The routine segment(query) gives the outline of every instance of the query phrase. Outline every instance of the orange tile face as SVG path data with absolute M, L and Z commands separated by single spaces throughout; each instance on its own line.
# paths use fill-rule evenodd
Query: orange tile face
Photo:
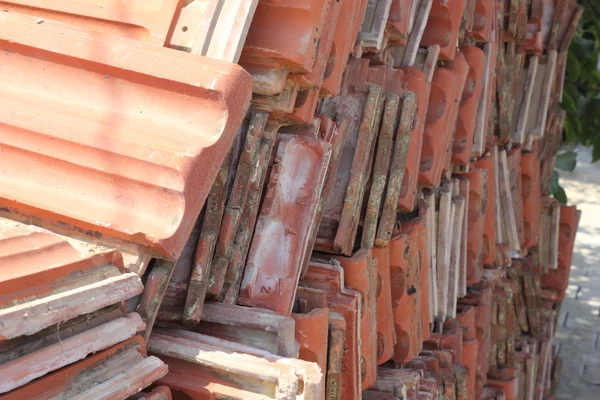
M 34 18 L 4 12 L 1 19 L 0 46 L 3 59 L 1 74 L 11 77 L 1 91 L 11 104 L 0 115 L 4 140 L 2 144 L 4 171 L 1 176 L 0 203 L 4 208 L 34 220 L 41 225 L 74 230 L 93 237 L 127 241 L 150 248 L 165 258 L 178 258 L 207 195 L 213 178 L 246 111 L 250 94 L 251 79 L 247 73 L 235 65 L 199 57 L 189 58 L 186 54 L 122 39 L 96 38 L 82 31 L 67 42 L 61 39 L 67 27 L 49 21 L 36 25 L 37 35 L 29 34 Z M 89 49 L 106 48 L 111 51 L 94 53 Z M 29 111 L 32 106 L 39 110 L 34 116 Z M 198 182 L 197 175 L 201 174 L 207 178 Z
M 344 271 L 345 286 L 362 293 L 362 305 L 360 334 L 361 370 L 362 388 L 363 390 L 369 387 L 375 382 L 377 373 L 377 322 L 376 318 L 377 314 L 376 290 L 377 268 L 373 259 L 370 251 L 362 250 L 354 254 L 351 258 L 338 256 L 333 258 L 339 262 Z
M 178 0 L 154 0 L 150 6 L 146 0 L 137 0 L 129 1 L 125 4 L 108 0 L 79 0 L 57 1 L 23 0 L 3 1 L 2 6 L 3 10 L 14 12 L 29 14 L 33 17 L 62 22 L 75 28 L 90 31 L 118 36 L 163 46 L 166 40 L 169 29 L 178 9 Z
M 388 25 L 388 29 L 386 33 L 389 37 L 390 41 L 399 45 L 407 45 L 409 35 L 411 31 L 410 23 L 412 7 L 414 7 L 414 1 L 410 1 L 408 2 L 400 0 L 392 0 L 389 12 Z
M 419 276 L 414 278 L 414 282 L 419 282 L 418 287 L 415 285 L 420 304 L 421 324 L 421 331 L 422 341 L 428 340 L 431 332 L 430 324 L 433 320 L 433 300 L 432 295 L 430 262 L 431 256 L 427 228 L 427 207 L 420 201 L 418 213 L 418 217 L 407 220 L 402 219 L 400 222 L 401 231 L 409 236 L 410 242 L 412 244 L 410 258 L 413 268 L 417 268 Z M 416 249 L 417 254 L 413 253 Z
M 412 211 L 415 205 L 417 190 L 417 185 L 419 174 L 419 167 L 421 159 L 421 151 L 423 143 L 423 134 L 425 126 L 429 100 L 431 85 L 427 80 L 425 74 L 416 67 L 403 67 L 404 77 L 402 84 L 403 89 L 417 93 L 418 100 L 414 128 L 411 133 L 405 171 L 402 182 L 398 204 L 399 208 L 404 211 Z
M 467 284 L 469 285 L 480 282 L 481 276 L 481 272 L 483 268 L 482 260 L 483 256 L 484 236 L 483 236 L 486 217 L 487 202 L 490 200 L 487 198 L 488 176 L 486 171 L 478 169 L 471 169 L 467 175 L 470 183 L 467 238 Z
M 407 234 L 401 234 L 394 237 L 390 244 L 390 267 L 392 287 L 392 303 L 397 342 L 395 348 L 393 360 L 398 363 L 407 363 L 418 354 L 422 347 L 422 320 L 420 310 L 420 297 L 418 279 L 418 266 L 415 261 L 415 255 L 418 259 L 417 243 L 413 243 Z
M 540 182 L 540 160 L 537 152 L 523 152 L 521 156 L 521 176 L 522 192 L 523 210 L 524 232 L 524 248 L 531 248 L 537 244 L 540 232 L 541 197 Z
M 344 273 L 341 267 L 328 264 L 323 264 L 316 262 L 311 262 L 307 272 L 301 283 L 302 286 L 327 291 L 328 307 L 342 316 L 345 321 L 344 353 L 342 358 L 341 383 L 341 398 L 359 398 L 361 387 L 361 373 L 360 340 L 360 323 L 362 296 L 359 292 L 345 288 L 344 283 Z
M 467 296 L 459 300 L 461 304 L 475 307 L 475 312 L 476 336 L 479 346 L 476 373 L 476 392 L 481 393 L 487 379 L 490 353 L 491 339 L 490 335 L 492 296 L 492 286 L 484 281 L 470 287 Z
M 445 150 L 447 130 L 456 87 L 458 85 L 456 77 L 447 69 L 441 68 L 436 68 L 433 78 L 430 94 L 425 127 L 424 130 L 422 150 L 421 154 L 419 183 L 429 186 L 439 186 L 439 182 L 441 178 L 441 172 Z
M 320 37 L 318 43 L 318 50 L 316 55 L 316 59 L 311 72 L 300 75 L 292 75 L 290 79 L 297 79 L 303 87 L 312 88 L 315 93 L 314 97 L 318 98 L 321 87 L 326 76 L 329 77 L 332 72 L 332 63 L 335 58 L 337 49 L 336 49 L 334 41 L 338 21 L 343 4 L 339 1 L 330 0 L 327 6 L 327 13 L 325 17 L 325 22 L 320 33 Z M 311 116 L 314 116 L 314 108 Z
M 320 366 L 321 371 L 327 371 L 328 338 L 329 320 L 329 311 L 326 307 L 325 309 L 316 309 L 306 314 L 292 314 L 295 324 L 296 339 L 300 346 L 299 359 L 310 362 L 313 362 Z
M 238 298 L 238 304 L 271 309 L 283 315 L 290 315 L 297 285 L 316 212 L 330 157 L 330 145 L 318 139 L 292 135 L 280 135 L 278 149 L 252 242 Z
M 318 45 L 321 35 L 325 30 L 327 12 L 333 0 L 311 0 L 307 2 L 299 2 L 295 0 L 271 1 L 260 1 L 255 12 L 248 34 L 242 54 L 242 60 L 256 58 L 272 59 L 288 66 L 292 72 L 311 72 L 317 57 Z M 283 31 L 291 34 L 282 35 Z
M 453 101 L 451 108 L 451 112 L 448 123 L 446 139 L 444 146 L 443 171 L 449 171 L 451 166 L 451 161 L 453 153 L 453 143 L 456 143 L 456 133 L 457 129 L 459 112 L 469 73 L 471 69 L 466 57 L 462 52 L 457 51 L 453 61 L 446 63 L 447 68 L 452 71 L 453 75 L 457 78 L 457 86 L 455 89 Z
M 393 322 L 393 313 L 391 305 L 390 257 L 389 252 L 389 247 L 379 248 L 375 247 L 372 252 L 377 262 L 378 273 L 377 274 L 377 357 L 379 365 L 388 361 L 392 357 L 395 338 L 395 334 Z
M 467 395 L 467 399 L 471 400 L 476 398 L 475 384 L 476 382 L 476 372 L 479 349 L 479 342 L 476 337 L 476 315 L 475 308 L 471 306 L 458 305 L 457 321 L 463 332 L 462 352 L 461 363 L 466 367 L 468 372 Z
M 496 216 L 495 185 L 494 185 L 496 170 L 496 163 L 494 154 L 480 158 L 472 166 L 487 171 L 487 180 L 485 198 L 485 217 L 483 237 L 482 261 L 484 265 L 490 265 L 496 262 Z
M 432 333 L 430 338 L 424 344 L 424 348 L 428 350 L 448 350 L 449 352 L 448 357 L 451 357 L 451 361 L 460 362 L 462 355 L 462 340 L 463 342 L 462 328 L 458 327 L 459 328 L 445 329 L 443 334 L 436 333 Z
M 475 39 L 479 41 L 491 41 L 494 39 L 491 37 L 493 24 L 496 17 L 496 0 L 475 0 L 475 8 L 473 28 L 471 32 L 470 32 Z
M 559 300 L 564 298 L 569 279 L 574 245 L 581 214 L 575 207 L 561 206 L 560 213 L 558 265 L 557 269 L 549 271 L 542 275 L 542 287 L 554 289 L 558 292 Z
M 451 146 L 454 135 L 456 120 L 458 116 L 459 106 L 465 84 L 469 70 L 469 66 L 461 53 L 457 53 L 456 61 L 449 63 L 447 68 L 436 68 L 433 77 L 422 147 L 419 182 L 427 186 L 439 187 L 442 171 L 447 168 L 451 155 Z
M 466 60 L 469 65 L 469 70 L 461 100 L 454 141 L 452 149 L 452 159 L 453 163 L 464 165 L 468 165 L 472 153 L 473 139 L 479 105 L 483 88 L 483 78 L 485 70 L 485 55 L 482 50 L 474 46 L 462 46 L 460 49 Z
M 342 5 L 335 30 L 332 49 L 325 72 L 322 91 L 329 95 L 335 96 L 339 93 L 343 75 L 348 61 L 348 57 L 354 45 L 354 38 L 356 38 L 368 2 L 365 0 L 340 0 Z
M 462 19 L 466 4 L 466 0 L 433 0 L 433 1 L 426 28 L 421 41 L 421 46 L 428 46 L 436 44 L 440 45 L 440 58 L 444 60 L 453 60 L 455 54 L 456 44 Z
M 503 393 L 506 400 L 517 400 L 519 397 L 519 388 L 518 379 L 514 376 L 507 376 L 503 377 L 499 377 L 499 379 L 488 379 L 488 385 L 494 388 L 499 389 Z

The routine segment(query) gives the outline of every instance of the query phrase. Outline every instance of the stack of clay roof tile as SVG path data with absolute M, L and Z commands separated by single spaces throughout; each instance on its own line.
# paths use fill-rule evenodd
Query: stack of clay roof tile
M 167 48 L 176 42 L 172 30 L 184 16 L 178 1 L 171 1 L 118 3 L 82 1 L 40 3 L 33 1 L 2 2 L 0 17 L 1 91 L 0 244 L 0 398 L 15 399 L 69 398 L 102 399 L 126 398 L 139 392 L 167 373 L 167 365 L 156 356 L 148 356 L 146 345 L 170 271 L 164 264 L 185 257 L 184 246 L 210 190 L 210 186 L 249 106 L 252 78 L 239 66 Z M 245 32 L 233 10 L 222 7 L 220 20 L 234 41 L 237 27 L 242 42 Z M 196 52 L 235 61 L 235 43 L 214 45 Z M 136 398 L 170 399 L 170 388 L 162 387 Z
M 573 0 L 221 0 L 104 2 L 81 0 L 43 4 L 27 0 L 0 2 L 0 76 L 4 107 L 0 114 L 0 270 L 0 398 L 195 399 L 545 399 L 551 396 L 560 364 L 551 347 L 555 321 L 566 289 L 579 212 L 550 198 L 549 185 L 566 115 L 559 108 L 568 47 L 583 9 Z

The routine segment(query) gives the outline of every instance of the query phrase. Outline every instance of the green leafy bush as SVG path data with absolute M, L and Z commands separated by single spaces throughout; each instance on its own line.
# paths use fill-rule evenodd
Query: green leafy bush
M 562 106 L 567 111 L 567 117 L 565 123 L 565 141 L 569 143 L 578 142 L 585 146 L 593 146 L 593 162 L 600 160 L 600 72 L 598 68 L 598 55 L 600 51 L 600 2 L 594 1 L 581 1 L 586 8 L 573 41 L 570 47 L 567 62 L 567 68 Z
M 594 148 L 592 154 L 593 162 L 600 160 L 600 73 L 599 69 L 600 39 L 600 2 L 596 0 L 580 0 L 580 4 L 586 7 L 583 15 L 568 53 L 565 83 L 561 107 L 567 112 L 564 129 L 564 142 L 572 144 L 580 144 Z M 576 166 L 576 153 L 569 151 L 558 155 L 556 162 L 556 169 L 564 171 L 572 171 Z M 562 203 L 566 205 L 567 199 L 565 191 L 558 183 L 559 173 L 555 170 L 551 184 L 551 194 Z

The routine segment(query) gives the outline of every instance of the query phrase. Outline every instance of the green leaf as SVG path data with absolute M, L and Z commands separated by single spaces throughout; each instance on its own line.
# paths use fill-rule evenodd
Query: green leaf
M 573 81 L 577 81 L 579 80 L 580 72 L 580 67 L 579 62 L 576 56 L 571 52 L 569 52 L 567 58 L 567 74 L 569 78 Z
M 567 198 L 565 190 L 560 186 L 559 181 L 559 176 L 558 172 L 554 169 L 552 176 L 550 184 L 550 194 L 555 198 L 562 204 L 567 204 Z
M 557 190 L 554 194 L 554 198 L 564 205 L 567 205 L 568 199 L 565 191 L 560 185 Z
M 575 132 L 569 117 L 567 116 L 565 120 L 564 130 L 565 132 L 565 138 L 567 142 L 568 143 L 572 143 L 576 141 L 578 137 L 578 136 Z
M 592 22 L 592 24 L 595 20 L 595 16 L 594 13 L 592 9 L 586 7 L 586 8 L 584 11 L 582 18 L 583 23 L 586 24 Z
M 585 38 L 581 38 L 581 39 L 573 41 L 571 48 L 578 60 L 584 60 L 590 56 L 590 54 L 594 54 L 595 40 Z
M 593 145 L 592 160 L 593 163 L 599 160 L 600 160 L 600 141 L 597 137 Z
M 562 103 L 563 107 L 567 112 L 571 114 L 573 118 L 577 118 L 579 115 L 578 109 L 577 108 L 577 104 L 570 94 L 564 91 L 563 96 Z
M 577 153 L 570 151 L 572 152 L 566 152 L 559 154 L 556 158 L 555 167 L 563 171 L 572 171 L 575 169 L 577 162 Z
M 550 194 L 553 195 L 558 191 L 560 187 L 559 182 L 559 175 L 557 171 L 555 170 L 554 169 L 552 176 L 552 178 L 550 184 Z
M 563 95 L 566 93 L 570 95 L 572 99 L 580 98 L 584 96 L 582 95 L 574 84 L 568 81 L 565 83 Z

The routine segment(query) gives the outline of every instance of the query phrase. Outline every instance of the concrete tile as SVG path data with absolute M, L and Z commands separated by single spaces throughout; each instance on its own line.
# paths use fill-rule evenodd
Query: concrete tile
M 585 272 L 585 276 L 596 282 L 600 284 L 600 268 L 595 265 L 593 266 L 589 266 L 587 267 Z M 599 249 L 595 248 L 592 250 L 596 251 Z
M 566 328 L 575 329 L 579 329 L 596 331 L 600 331 L 600 319 L 597 310 L 592 311 L 587 313 L 580 313 L 574 312 L 569 314 L 566 320 L 565 325 Z
M 590 335 L 588 339 L 583 343 L 575 343 L 575 342 L 563 344 L 561 347 L 561 351 L 563 362 L 563 370 L 577 368 L 581 367 L 585 365 L 591 367 L 600 368 L 600 352 L 593 349 L 593 344 L 595 337 L 594 335 Z
M 557 327 L 564 327 L 565 325 L 566 320 L 568 316 L 568 311 L 565 311 L 561 309 L 561 310 L 557 324 Z
M 574 345 L 583 351 L 591 351 L 595 349 L 598 334 L 594 332 L 579 331 L 565 328 L 557 329 L 554 339 L 554 344 L 559 344 L 563 347 L 569 345 Z M 563 355 L 566 354 L 561 347 L 561 352 Z
M 600 300 L 600 288 L 581 287 L 580 286 L 576 296 L 577 300 L 582 301 L 596 301 Z
M 584 271 L 577 274 L 573 274 L 573 268 L 569 282 L 569 285 L 575 285 L 579 287 L 591 289 L 600 291 L 600 279 L 594 279 L 594 276 L 587 276 Z
M 597 400 L 597 392 L 594 391 L 592 386 L 583 384 L 577 379 L 568 379 L 572 377 L 568 376 L 561 375 L 560 384 L 557 391 L 556 398 L 558 400 L 571 400 L 575 399 L 580 400 Z
M 600 367 L 593 367 L 585 366 L 584 369 L 582 376 L 582 381 L 596 386 L 600 386 Z
M 567 312 L 582 315 L 586 317 L 595 315 L 595 310 L 593 306 L 588 305 L 585 301 L 574 299 L 567 298 L 562 302 L 561 309 L 561 313 Z
M 569 284 L 566 291 L 566 296 L 567 298 L 576 299 L 578 292 L 580 287 L 577 285 Z

